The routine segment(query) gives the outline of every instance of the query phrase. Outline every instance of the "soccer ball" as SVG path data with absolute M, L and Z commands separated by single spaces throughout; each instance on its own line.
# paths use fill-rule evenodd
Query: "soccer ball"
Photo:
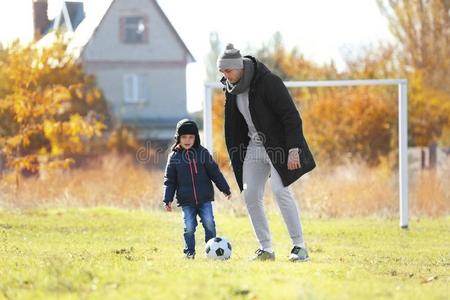
M 232 250 L 231 244 L 225 239 L 221 237 L 216 237 L 211 239 L 206 243 L 205 248 L 206 257 L 210 259 L 221 260 L 225 260 L 230 258 Z

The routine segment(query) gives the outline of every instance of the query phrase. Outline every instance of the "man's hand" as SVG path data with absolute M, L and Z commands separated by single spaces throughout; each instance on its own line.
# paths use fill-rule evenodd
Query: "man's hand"
M 287 167 L 288 165 L 288 170 L 292 170 L 299 169 L 301 166 L 299 153 L 299 149 L 298 148 L 294 148 L 289 150 L 288 160 Z
M 167 202 L 169 203 L 165 203 L 164 207 L 167 212 L 171 212 L 172 210 L 171 206 L 171 202 Z
M 224 193 L 223 193 L 226 199 L 229 200 L 231 199 L 231 191 L 228 195 Z

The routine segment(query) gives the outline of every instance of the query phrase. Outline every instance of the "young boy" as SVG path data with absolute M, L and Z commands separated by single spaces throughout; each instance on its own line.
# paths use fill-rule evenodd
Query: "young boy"
M 212 238 L 216 237 L 216 231 L 212 205 L 211 201 L 214 201 L 214 190 L 211 181 L 213 181 L 219 190 L 230 200 L 231 194 L 230 188 L 218 166 L 209 153 L 207 149 L 201 146 L 198 130 L 196 123 L 187 119 L 183 119 L 177 123 L 175 137 L 176 142 L 172 147 L 172 151 L 169 155 L 164 178 L 164 203 L 166 211 L 170 212 L 172 210 L 171 203 L 176 192 L 177 201 L 183 212 L 184 228 L 184 239 L 185 241 L 184 252 L 186 258 L 191 259 L 195 259 L 195 232 L 197 225 L 197 215 L 199 215 L 205 231 L 205 242 Z

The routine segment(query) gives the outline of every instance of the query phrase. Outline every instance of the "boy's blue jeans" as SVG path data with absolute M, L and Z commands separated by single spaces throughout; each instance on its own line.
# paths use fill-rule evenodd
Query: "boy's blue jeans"
M 212 238 L 216 237 L 216 230 L 211 200 L 203 203 L 198 206 L 182 206 L 184 225 L 184 238 L 185 242 L 184 253 L 195 253 L 195 233 L 197 225 L 197 215 L 199 215 L 202 224 L 204 228 L 205 234 L 205 242 Z

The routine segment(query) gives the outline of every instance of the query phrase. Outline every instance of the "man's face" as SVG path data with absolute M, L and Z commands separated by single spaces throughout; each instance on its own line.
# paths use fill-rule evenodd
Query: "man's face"
M 220 70 L 223 75 L 230 83 L 234 84 L 238 82 L 242 76 L 243 72 L 243 69 L 223 69 L 225 70 Z

